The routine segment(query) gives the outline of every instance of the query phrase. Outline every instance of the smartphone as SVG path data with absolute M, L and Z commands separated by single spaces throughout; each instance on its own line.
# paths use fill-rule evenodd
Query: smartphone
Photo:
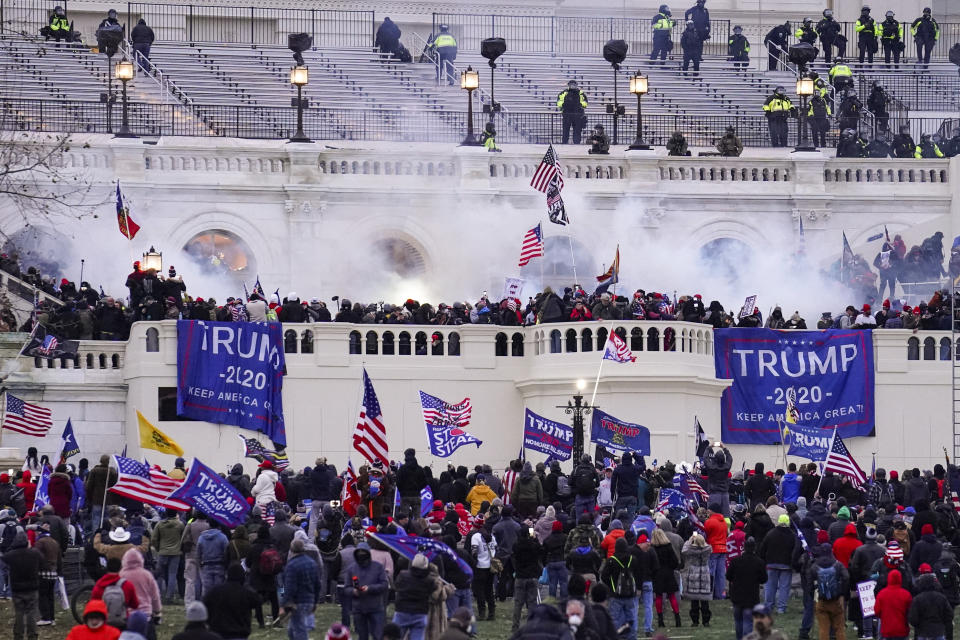
M 533 527 L 528 527 L 528 532 L 531 537 L 532 537 L 535 535 L 535 531 Z
M 340 506 L 341 505 L 340 501 L 336 500 L 333 500 L 329 503 L 332 508 L 336 508 Z
M 718 448 L 722 446 L 722 442 L 721 441 L 717 441 L 712 445 L 717 448 Z

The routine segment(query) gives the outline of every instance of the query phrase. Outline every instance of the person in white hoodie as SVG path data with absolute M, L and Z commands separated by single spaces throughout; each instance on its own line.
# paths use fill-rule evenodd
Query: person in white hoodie
M 251 494 L 254 498 L 256 504 L 262 508 L 277 501 L 275 486 L 279 479 L 277 474 L 273 469 L 273 463 L 269 460 L 265 460 L 258 466 L 259 472 L 255 484 L 251 490 Z
M 603 476 L 599 484 L 597 500 L 598 506 L 602 508 L 607 507 L 611 507 L 612 509 L 614 503 L 611 491 L 613 468 L 608 466 L 604 470 Z

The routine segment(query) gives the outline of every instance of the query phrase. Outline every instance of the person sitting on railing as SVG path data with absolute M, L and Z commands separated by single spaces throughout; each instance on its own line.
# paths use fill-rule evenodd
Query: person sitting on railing
M 715 144 L 722 157 L 738 157 L 742 154 L 743 148 L 743 143 L 737 135 L 736 130 L 731 124 L 726 129 L 724 136 Z
M 591 135 L 587 141 L 591 143 L 591 147 L 588 151 L 589 154 L 609 154 L 609 149 L 610 145 L 609 138 L 605 133 L 603 125 L 599 124 L 596 124 Z
M 134 52 L 140 56 L 144 61 L 149 61 L 151 47 L 155 39 L 155 35 L 151 27 L 148 26 L 143 18 L 141 18 L 131 32 L 131 41 Z M 141 61 L 137 60 L 138 64 Z
M 681 131 L 675 131 L 667 142 L 666 147 L 668 151 L 668 156 L 691 156 L 687 142 Z
M 482 133 L 480 142 L 488 152 L 501 152 L 502 150 L 496 146 L 495 138 L 496 136 L 496 131 L 493 122 L 487 122 Z
M 893 147 L 894 157 L 899 158 L 913 158 L 916 149 L 916 145 L 910 133 L 910 126 L 905 124 L 900 126 L 900 131 L 893 139 Z
M 921 158 L 941 158 L 945 156 L 930 133 L 922 133 L 920 143 L 915 147 L 914 157 L 918 159 Z
M 786 50 L 788 39 L 791 29 L 791 23 L 788 21 L 781 25 L 777 26 L 771 29 L 766 35 L 763 42 L 768 50 L 768 71 L 774 71 L 778 70 L 781 63 L 781 53 Z
M 728 41 L 728 54 L 733 62 L 735 70 L 745 70 L 749 64 L 749 54 L 750 48 L 748 39 L 743 34 L 742 26 L 736 25 L 733 29 L 733 34 Z

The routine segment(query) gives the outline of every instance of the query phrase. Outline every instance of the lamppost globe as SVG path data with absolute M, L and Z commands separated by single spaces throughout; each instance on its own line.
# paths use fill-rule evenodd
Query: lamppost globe
M 114 65 L 114 75 L 122 84 L 122 122 L 121 127 L 115 137 L 122 137 L 133 138 L 138 137 L 129 130 L 129 109 L 127 97 L 127 83 L 134 78 L 134 64 L 125 57 Z
M 307 67 L 303 66 L 296 66 L 290 69 L 290 83 L 296 86 L 306 86 L 309 82 L 309 72 Z
M 115 64 L 115 77 L 124 82 L 132 80 L 134 76 L 134 66 L 132 62 L 125 58 Z
M 156 270 L 158 273 L 162 271 L 163 262 L 162 261 L 162 252 L 158 252 L 151 244 L 149 251 L 142 253 L 141 268 L 145 271 L 152 269 Z
M 460 81 L 461 89 L 467 91 L 468 95 L 467 124 L 467 132 L 461 146 L 477 146 L 481 144 L 474 135 L 473 122 L 473 108 L 472 95 L 473 91 L 479 88 L 479 72 L 472 69 L 472 66 L 468 66 L 467 70 L 461 72 Z
M 797 152 L 805 152 L 816 151 L 816 147 L 809 142 L 808 133 L 807 110 L 808 112 L 808 99 L 814 95 L 815 89 L 814 79 L 805 74 L 797 79 L 796 86 L 796 93 L 800 99 L 801 104 L 799 112 L 798 125 L 799 130 L 798 135 L 798 143 L 794 150 Z
M 587 382 L 583 379 L 578 379 L 576 382 L 576 386 L 577 390 L 581 392 L 585 390 Z

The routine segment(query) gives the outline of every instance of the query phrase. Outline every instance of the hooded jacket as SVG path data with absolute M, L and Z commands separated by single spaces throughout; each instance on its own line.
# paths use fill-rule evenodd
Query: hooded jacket
M 868 539 L 864 544 L 856 549 L 851 557 L 848 568 L 851 579 L 855 584 L 870 579 L 871 568 L 878 559 L 882 558 L 885 552 L 885 548 L 874 540 Z
M 243 466 L 238 463 L 233 465 L 230 472 L 226 479 L 228 483 L 236 489 L 245 498 L 250 497 L 251 493 L 250 494 L 251 487 L 249 478 L 245 477 Z
M 261 603 L 261 599 L 256 592 L 244 585 L 245 573 L 240 563 L 228 566 L 226 582 L 205 591 L 203 599 L 208 611 L 208 627 L 223 638 L 247 638 L 251 632 L 251 611 Z
M 704 523 L 705 535 L 707 543 L 711 546 L 714 553 L 727 553 L 727 540 L 728 534 L 726 522 L 722 514 L 714 513 Z
M 807 580 L 808 588 L 815 591 L 818 580 L 818 574 L 820 569 L 825 569 L 833 565 L 837 567 L 837 580 L 840 594 L 846 594 L 849 588 L 849 574 L 846 568 L 834 556 L 831 546 L 826 542 L 817 546 L 813 551 L 813 561 L 807 570 L 808 571 Z
M 611 495 L 616 499 L 620 499 L 628 497 L 632 497 L 639 498 L 638 493 L 639 487 L 638 482 L 641 472 L 640 468 L 634 464 L 632 455 L 629 452 L 624 454 L 621 464 L 614 469 L 610 485 Z
M 430 574 L 429 568 L 418 568 L 412 566 L 408 569 L 400 572 L 395 582 L 396 598 L 395 610 L 398 612 L 423 615 L 429 613 L 430 597 L 436 587 L 436 581 Z
M 750 502 L 750 508 L 752 509 L 758 504 L 765 505 L 768 498 L 775 493 L 775 488 L 772 481 L 764 475 L 764 463 L 756 463 L 754 473 L 745 483 L 745 493 Z
M 198 536 L 197 545 L 197 558 L 201 566 L 208 565 L 217 565 L 224 566 L 226 561 L 226 551 L 228 544 L 228 540 L 225 534 L 218 528 L 209 528 Z
M 543 504 L 543 488 L 539 480 L 534 473 L 532 467 L 529 462 L 526 462 L 514 487 L 511 499 L 513 504 L 525 514 L 532 505 L 534 513 L 537 505 Z
M 726 578 L 729 582 L 728 595 L 733 605 L 745 608 L 750 608 L 757 604 L 760 600 L 759 590 L 761 585 L 767 581 L 767 573 L 763 560 L 757 556 L 753 549 L 748 546 L 743 554 L 731 561 L 726 573 Z
M 726 493 L 729 489 L 729 485 L 728 474 L 731 468 L 733 461 L 731 453 L 725 447 L 723 449 L 705 457 L 704 464 L 708 479 L 708 489 L 711 494 L 716 493 Z
M 135 588 L 138 604 L 137 608 L 149 617 L 155 614 L 159 614 L 161 610 L 161 600 L 158 586 L 152 574 L 144 568 L 143 556 L 137 549 L 130 549 L 124 555 L 122 561 L 122 568 L 119 575 Z
M 927 574 L 918 578 L 916 582 L 916 594 L 911 603 L 908 616 L 910 624 L 914 627 L 917 637 L 926 638 L 944 637 L 948 629 L 952 628 L 953 612 L 947 599 L 940 590 L 939 584 L 933 574 Z
M 9 569 L 10 590 L 14 593 L 19 593 L 35 591 L 39 588 L 38 574 L 44 561 L 40 552 L 35 549 L 28 547 L 27 534 L 23 531 L 18 531 L 15 536 L 10 548 L 3 556 L 3 560 Z
M 91 594 L 91 599 L 102 600 L 103 594 L 106 588 L 111 585 L 120 581 L 121 577 L 119 573 L 107 573 L 98 579 L 93 588 Z M 136 589 L 133 583 L 126 579 L 121 587 L 125 597 L 125 601 L 128 612 L 139 609 L 140 605 Z
M 370 549 L 363 545 L 353 550 L 353 562 L 349 564 L 346 570 L 346 577 L 345 588 L 355 588 L 354 584 L 367 588 L 359 594 L 354 594 L 352 599 L 353 611 L 359 613 L 370 613 L 382 610 L 385 606 L 383 597 L 388 589 L 388 581 L 383 565 L 371 559 Z
M 538 604 L 530 612 L 526 622 L 513 637 L 525 640 L 575 640 L 572 631 L 565 618 L 556 607 L 544 604 Z
M 50 475 L 48 486 L 49 502 L 53 507 L 56 515 L 62 518 L 69 519 L 71 514 L 71 509 L 70 505 L 73 494 L 73 487 L 69 476 L 65 473 L 60 472 L 56 472 Z
M 930 497 L 927 483 L 922 477 L 911 477 L 905 483 L 905 488 L 903 504 L 910 506 L 915 504 L 917 500 L 923 500 L 928 501 Z
M 929 533 L 921 536 L 921 539 L 914 544 L 911 549 L 908 561 L 911 568 L 916 574 L 921 564 L 926 563 L 932 566 L 940 559 L 942 549 L 942 545 L 935 535 Z
M 783 477 L 781 481 L 781 486 L 782 502 L 785 504 L 796 503 L 800 496 L 801 484 L 801 479 L 795 472 L 788 472 Z
M 848 523 L 845 528 L 842 536 L 833 543 L 833 553 L 836 558 L 845 568 L 849 568 L 851 558 L 856 549 L 864 544 L 858 539 L 856 526 L 852 523 Z
M 160 556 L 179 556 L 181 552 L 181 543 L 184 527 L 183 522 L 177 517 L 163 518 L 155 527 L 152 544 L 154 548 Z
M 420 492 L 426 485 L 426 480 L 423 469 L 419 465 L 415 456 L 411 451 L 405 452 L 405 461 L 398 469 L 396 475 L 396 485 L 399 490 L 401 496 L 405 498 L 420 498 Z
M 68 640 L 116 640 L 121 634 L 120 630 L 115 627 L 105 624 L 94 630 L 88 628 L 84 622 L 73 627 L 65 638 Z M 89 615 L 93 613 L 97 613 L 101 615 L 106 619 L 107 615 L 106 605 L 100 600 L 90 600 L 85 607 L 83 614 L 84 619 Z
M 901 576 L 899 570 L 891 570 L 888 575 L 887 585 L 877 593 L 875 601 L 875 616 L 879 618 L 884 637 L 907 637 L 910 633 L 908 622 L 908 616 L 913 598 L 908 590 L 903 588 Z
M 778 525 L 764 537 L 758 548 L 758 554 L 768 566 L 773 565 L 781 565 L 788 568 L 792 566 L 795 545 L 797 544 L 797 538 L 790 525 Z
M 265 506 L 277 501 L 277 498 L 275 486 L 279 479 L 277 473 L 270 469 L 263 469 L 257 478 L 256 482 L 251 490 L 251 494 L 259 506 Z

